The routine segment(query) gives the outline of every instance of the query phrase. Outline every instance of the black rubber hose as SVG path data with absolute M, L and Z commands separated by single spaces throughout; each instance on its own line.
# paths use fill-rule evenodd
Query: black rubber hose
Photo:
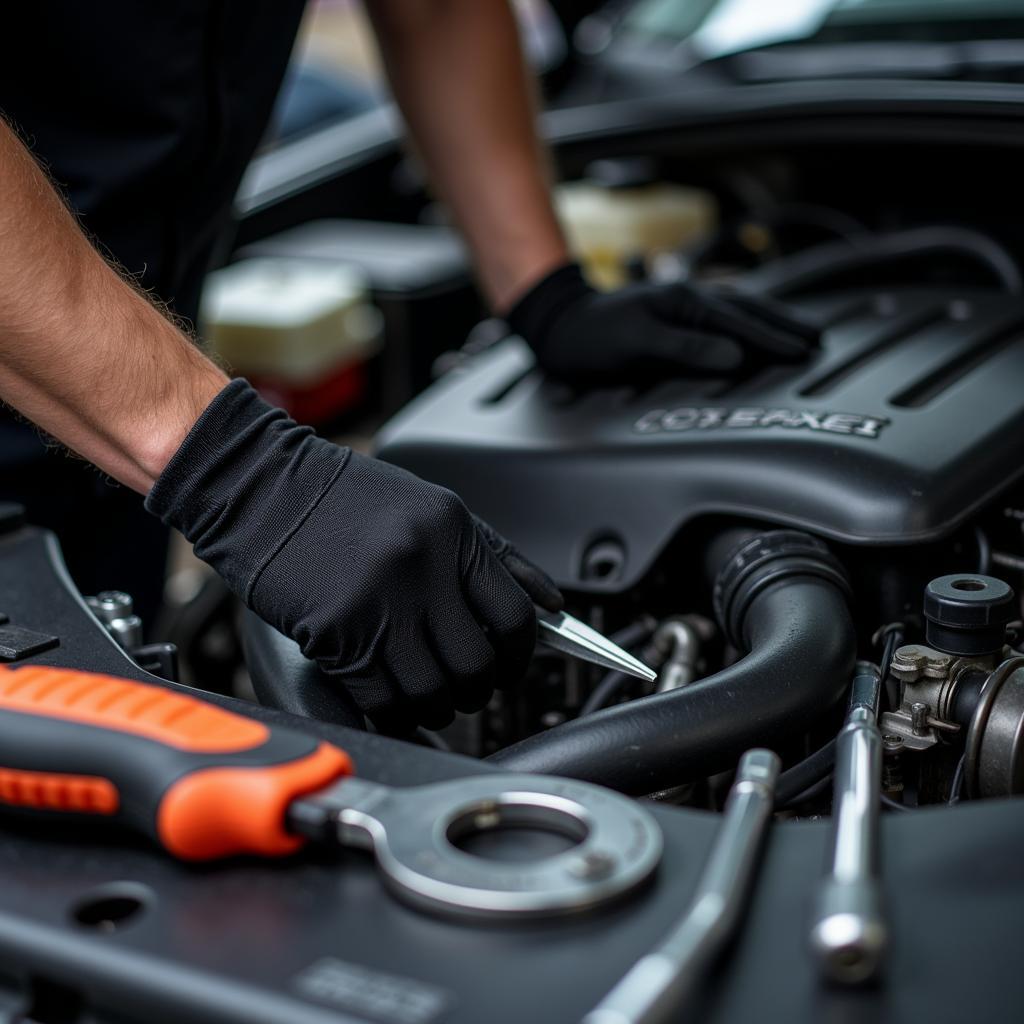
M 850 241 L 829 242 L 774 261 L 744 277 L 744 287 L 781 298 L 822 286 L 843 275 L 866 270 L 880 271 L 905 262 L 949 254 L 966 256 L 987 269 L 1006 292 L 1019 293 L 1024 289 L 1021 268 L 1007 249 L 986 234 L 959 226 L 934 226 L 875 234 L 865 234 Z
M 734 665 L 686 688 L 648 696 L 577 719 L 500 751 L 489 759 L 507 769 L 570 776 L 639 796 L 729 768 L 750 746 L 770 746 L 802 732 L 844 695 L 854 665 L 856 642 L 843 573 L 822 544 L 803 534 L 781 531 L 758 536 L 735 551 L 718 577 L 716 595 L 720 621 L 734 643 L 751 653 Z

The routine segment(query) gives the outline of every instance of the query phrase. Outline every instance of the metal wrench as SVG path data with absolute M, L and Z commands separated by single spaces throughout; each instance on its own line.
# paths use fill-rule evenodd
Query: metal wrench
M 244 854 L 273 857 L 290 855 L 308 841 L 371 848 L 389 889 L 418 907 L 471 917 L 552 915 L 582 910 L 629 892 L 651 874 L 661 857 L 660 827 L 641 805 L 607 789 L 569 779 L 497 773 L 399 789 L 354 777 L 351 760 L 342 749 L 297 730 L 244 717 L 190 695 L 121 678 L 31 665 L 16 669 L 0 668 L 0 808 L 69 825 L 79 821 L 124 826 L 148 837 L 180 860 L 210 860 Z M 469 833 L 525 824 L 572 838 L 576 845 L 560 854 L 525 863 L 510 863 L 476 857 L 457 845 Z
M 769 750 L 753 749 L 743 756 L 727 800 L 720 830 L 688 912 L 661 945 L 641 958 L 584 1020 L 582 1024 L 656 1024 L 678 1018 L 680 1009 L 735 931 L 745 907 L 773 810 L 774 790 L 780 767 L 779 757 Z

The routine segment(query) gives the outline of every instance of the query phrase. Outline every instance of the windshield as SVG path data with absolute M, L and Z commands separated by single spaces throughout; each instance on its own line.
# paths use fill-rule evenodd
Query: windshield
M 771 0 L 638 0 L 623 18 L 619 31 L 675 43 L 687 43 L 705 60 L 779 43 L 824 42 L 830 43 L 875 40 L 941 41 L 1024 37 L 1024 0 Z

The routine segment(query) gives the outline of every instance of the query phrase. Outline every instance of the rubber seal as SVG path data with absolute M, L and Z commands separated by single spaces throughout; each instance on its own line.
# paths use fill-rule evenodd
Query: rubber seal
M 841 564 L 823 542 L 808 534 L 798 531 L 781 530 L 764 533 L 743 542 L 731 552 L 717 576 L 713 592 L 714 611 L 719 624 L 732 644 L 738 648 L 746 648 L 743 632 L 743 620 L 754 598 L 767 587 L 788 578 L 803 576 L 819 577 L 837 585 L 849 604 L 852 599 L 851 587 Z

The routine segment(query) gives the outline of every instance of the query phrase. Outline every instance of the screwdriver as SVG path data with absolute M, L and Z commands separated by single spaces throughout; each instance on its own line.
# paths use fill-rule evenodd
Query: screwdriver
M 0 668 L 0 802 L 22 812 L 50 817 L 118 823 L 150 838 L 174 856 L 186 860 L 206 860 L 238 854 L 287 855 L 299 849 L 305 840 L 287 829 L 286 809 L 300 796 L 323 788 L 353 772 L 350 757 L 341 749 L 292 729 L 270 726 L 184 694 L 121 678 L 50 667 L 26 666 L 18 669 Z

